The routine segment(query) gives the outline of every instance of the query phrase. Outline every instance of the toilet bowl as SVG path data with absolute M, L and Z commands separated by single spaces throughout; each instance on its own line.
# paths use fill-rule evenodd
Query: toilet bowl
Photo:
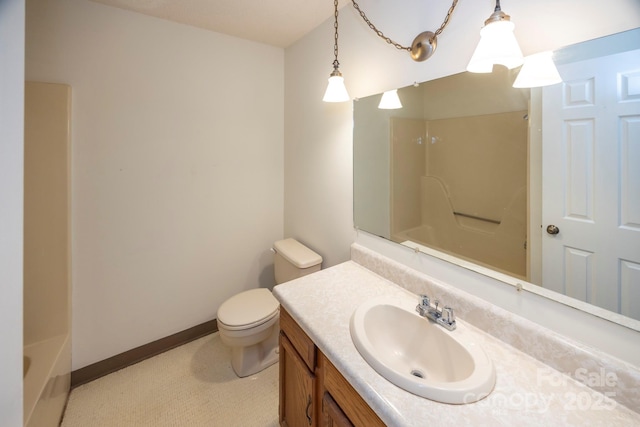
M 242 292 L 231 297 L 220 306 L 217 313 L 217 319 L 219 334 L 224 344 L 231 348 L 231 364 L 234 371 L 239 377 L 245 377 L 256 373 L 278 362 L 279 313 L 279 303 L 268 289 L 260 288 Z M 278 284 L 319 271 L 321 267 L 322 257 L 294 239 L 284 239 L 274 243 L 274 268 L 276 283 Z
M 243 377 L 258 372 L 275 363 L 278 359 L 277 351 L 279 324 L 279 304 L 268 289 L 261 288 L 247 291 L 238 294 L 225 301 L 218 310 L 217 319 L 219 333 L 223 343 L 230 347 L 232 351 L 231 363 L 234 370 L 238 376 Z

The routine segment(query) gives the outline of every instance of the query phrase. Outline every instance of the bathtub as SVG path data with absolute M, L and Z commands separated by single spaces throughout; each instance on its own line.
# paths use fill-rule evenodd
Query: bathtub
M 526 197 L 527 193 L 524 187 L 514 193 L 505 209 L 488 214 L 479 215 L 473 208 L 469 213 L 458 212 L 454 208 L 445 185 L 439 178 L 432 176 L 421 176 L 421 192 L 420 223 L 409 228 L 401 230 L 394 230 L 392 239 L 397 242 L 414 242 L 458 258 L 520 278 L 526 278 L 527 244 Z
M 25 365 L 23 383 L 24 425 L 38 427 L 58 426 L 60 421 L 69 391 L 71 366 L 71 321 L 70 200 L 70 121 L 71 91 L 68 85 L 37 82 L 25 82 L 24 169 L 25 180 L 24 197 L 23 342 L 23 353 Z
M 495 227 L 494 231 L 481 230 L 456 224 L 447 228 L 423 225 L 398 232 L 393 235 L 393 240 L 406 246 L 411 246 L 410 242 L 417 243 L 455 257 L 514 276 L 522 278 L 526 277 L 526 250 L 524 246 L 524 237 L 503 233 L 500 226 Z
M 70 339 L 68 335 L 61 335 L 24 346 L 24 426 L 40 427 L 58 426 L 66 403 L 70 387 L 70 367 L 69 363 L 71 354 Z

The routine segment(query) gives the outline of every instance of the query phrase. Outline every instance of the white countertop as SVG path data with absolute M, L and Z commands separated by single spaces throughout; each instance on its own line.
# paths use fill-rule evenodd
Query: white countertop
M 350 261 L 275 287 L 274 295 L 334 365 L 388 426 L 424 426 L 434 422 L 438 425 L 537 426 L 640 426 L 640 415 L 518 350 L 458 319 L 458 327 L 453 333 L 468 335 L 481 345 L 495 366 L 497 379 L 494 390 L 487 398 L 471 404 L 453 405 L 436 402 L 412 394 L 399 388 L 381 376 L 360 356 L 351 339 L 349 325 L 351 314 L 363 302 L 369 298 L 388 295 L 390 300 L 405 303 L 410 311 L 419 301 L 415 295 L 369 271 L 355 262 Z M 455 301 L 448 303 L 455 309 Z

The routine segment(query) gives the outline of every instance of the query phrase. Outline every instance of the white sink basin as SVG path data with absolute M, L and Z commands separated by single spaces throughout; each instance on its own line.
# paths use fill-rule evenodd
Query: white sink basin
M 401 388 L 419 396 L 443 403 L 460 404 L 475 402 L 487 396 L 493 389 L 495 382 L 495 370 L 492 362 L 477 344 L 463 338 L 460 329 L 449 331 L 416 313 L 410 303 L 402 304 L 387 302 L 379 297 L 364 303 L 353 313 L 350 324 L 351 337 L 357 349 L 370 366 L 386 379 Z

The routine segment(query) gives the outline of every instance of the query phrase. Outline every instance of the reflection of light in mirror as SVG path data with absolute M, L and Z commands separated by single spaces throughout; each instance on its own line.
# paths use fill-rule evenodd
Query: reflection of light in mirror
M 388 91 L 384 92 L 381 98 L 380 102 L 378 106 L 379 109 L 399 109 L 403 107 L 397 93 L 397 89 Z
M 552 57 L 552 52 L 543 52 L 527 56 L 523 65 L 513 85 L 514 88 L 529 88 L 546 86 L 560 83 L 562 80 L 554 63 Z

